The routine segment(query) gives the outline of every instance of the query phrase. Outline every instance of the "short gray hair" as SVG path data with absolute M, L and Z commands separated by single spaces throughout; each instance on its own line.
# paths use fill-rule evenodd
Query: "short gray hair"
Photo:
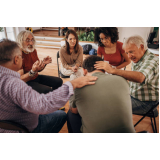
M 16 40 L 19 44 L 20 48 L 23 49 L 23 41 L 26 40 L 27 37 L 31 34 L 33 36 L 34 42 L 33 46 L 35 47 L 35 42 L 36 44 L 35 38 L 32 32 L 31 32 L 27 30 L 23 30 L 25 31 L 21 31 L 18 35 L 16 39 Z
M 14 41 L 12 41 L 8 39 L 2 39 L 0 42 L 0 64 L 3 64 L 13 60 L 14 56 L 18 53 L 15 51 L 19 50 L 20 52 L 20 49 L 18 43 Z
M 125 40 L 125 42 L 123 44 L 123 50 L 126 46 L 126 45 L 130 44 L 134 44 L 139 48 L 141 44 L 143 45 L 145 50 L 147 49 L 147 45 L 143 38 L 141 36 L 137 35 L 136 36 L 132 36 Z

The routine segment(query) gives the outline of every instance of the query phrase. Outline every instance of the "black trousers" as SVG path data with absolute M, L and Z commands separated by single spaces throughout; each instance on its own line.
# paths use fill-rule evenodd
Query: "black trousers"
M 32 89 L 33 89 L 40 93 L 49 93 L 49 92 L 54 90 L 60 87 L 63 83 L 62 79 L 58 77 L 49 76 L 43 75 L 37 75 L 39 76 L 35 79 L 27 82 L 28 85 L 32 87 Z
M 80 129 L 82 124 L 81 121 L 81 116 L 79 114 L 75 114 L 73 113 L 69 110 L 67 114 L 67 122 L 68 132 L 71 133 L 81 133 Z

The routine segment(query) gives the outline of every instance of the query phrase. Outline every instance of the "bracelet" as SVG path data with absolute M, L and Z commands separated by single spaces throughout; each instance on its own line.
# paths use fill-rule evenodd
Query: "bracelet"
M 37 72 L 34 72 L 31 70 L 28 72 L 30 77 L 34 77 Z
M 30 72 L 33 74 L 37 73 L 35 72 L 34 72 L 31 68 Z

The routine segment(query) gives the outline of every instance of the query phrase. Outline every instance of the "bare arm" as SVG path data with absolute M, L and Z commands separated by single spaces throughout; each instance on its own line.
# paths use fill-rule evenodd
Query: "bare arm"
M 29 76 L 29 72 L 25 74 L 24 75 L 24 70 L 23 73 L 20 78 L 22 79 L 20 80 L 24 80 L 22 81 L 26 82 L 30 81 L 33 77 Z M 22 70 L 23 70 L 23 69 L 22 68 Z M 19 71 L 18 70 L 18 72 L 19 72 Z
M 37 72 L 39 72 L 39 71 L 44 69 L 44 65 L 46 64 L 42 63 L 43 62 L 38 60 L 33 64 L 32 69 L 32 71 L 36 73 L 32 76 L 30 76 L 29 72 L 24 74 L 24 70 L 23 69 L 17 72 L 19 72 L 21 76 L 21 78 L 20 76 L 21 80 L 24 80 L 22 81 L 27 82 L 31 80 L 36 74 L 37 76 Z
M 123 56 L 125 61 L 121 64 L 115 68 L 120 69 L 126 67 L 127 65 L 131 63 L 131 61 L 128 57 L 128 56 L 125 52 L 121 55 Z
M 140 73 L 142 72 L 132 71 L 127 71 L 116 69 L 111 67 L 111 65 L 110 65 L 106 62 L 101 61 L 97 61 L 95 65 L 94 64 L 95 68 L 99 69 L 103 69 L 107 72 L 111 74 L 117 75 L 121 76 L 130 81 L 131 81 L 135 82 L 140 83 L 144 82 L 145 78 L 144 74 Z
M 21 75 L 20 76 L 24 74 L 24 70 L 22 69 L 17 72 Z
M 102 58 L 102 55 L 98 54 L 96 55 Z
M 135 71 L 126 71 L 117 69 L 113 69 L 112 73 L 110 74 L 113 74 L 121 76 L 130 81 L 136 82 L 139 83 L 143 83 L 145 79 L 145 77 L 143 73 Z

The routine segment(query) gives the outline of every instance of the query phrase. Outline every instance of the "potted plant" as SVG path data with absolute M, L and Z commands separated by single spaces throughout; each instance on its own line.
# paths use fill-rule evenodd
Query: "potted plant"
M 79 41 L 89 41 L 93 42 L 94 40 L 94 32 L 93 31 L 85 32 L 81 32 L 81 30 L 79 34 L 77 33 Z

